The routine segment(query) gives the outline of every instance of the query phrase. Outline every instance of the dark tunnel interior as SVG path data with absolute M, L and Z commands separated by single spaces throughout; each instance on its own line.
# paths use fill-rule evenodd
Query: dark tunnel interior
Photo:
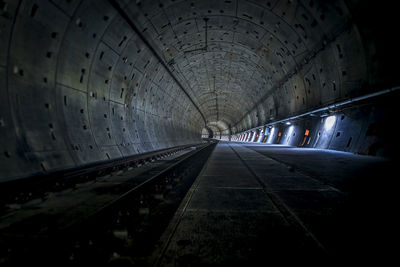
M 219 142 L 215 151 L 233 151 L 218 147 L 228 141 L 235 153 L 226 157 L 239 158 L 249 168 L 253 168 L 240 153 L 250 154 L 256 150 L 275 159 L 320 177 L 323 170 L 312 172 L 319 154 L 307 154 L 307 151 L 340 151 L 344 161 L 356 155 L 379 161 L 397 162 L 400 145 L 397 130 L 400 77 L 398 73 L 399 51 L 396 33 L 399 24 L 394 3 L 354 0 L 91 0 L 0 0 L 0 191 L 18 194 L 41 179 L 60 177 L 60 173 L 109 164 L 162 151 L 178 148 L 183 149 L 200 144 Z M 375 169 L 370 172 L 378 182 L 388 173 Z M 366 166 L 354 164 L 359 168 L 358 177 L 365 175 Z M 299 156 L 291 159 L 287 147 L 294 149 Z M 220 168 L 228 167 L 228 163 L 221 159 Z M 248 146 L 252 152 L 242 150 L 239 145 Z M 268 153 L 258 146 L 271 147 Z M 322 159 L 316 166 L 316 170 L 324 164 Z M 329 160 L 329 153 L 319 158 Z

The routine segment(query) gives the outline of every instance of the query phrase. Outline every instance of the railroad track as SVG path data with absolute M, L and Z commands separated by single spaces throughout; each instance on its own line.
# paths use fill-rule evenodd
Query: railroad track
M 209 143 L 193 147 L 191 151 L 171 161 L 161 163 L 136 177 L 134 183 L 127 183 L 130 188 L 125 185 L 112 186 L 98 191 L 107 201 L 99 207 L 72 208 L 77 210 L 76 214 L 69 212 L 77 218 L 65 218 L 61 219 L 56 216 L 39 214 L 0 230 L 0 263 L 19 264 L 46 263 L 71 265 L 121 263 L 148 265 L 148 259 L 160 236 L 167 226 L 183 198 L 202 168 L 206 160 L 217 143 Z M 134 162 L 121 162 L 120 167 L 109 166 L 114 173 L 138 163 L 140 159 L 136 158 Z M 103 166 L 91 171 L 105 173 Z M 108 196 L 113 195 L 111 202 Z M 158 155 L 150 155 L 155 159 Z
M 188 148 L 201 146 L 203 144 L 191 144 L 165 149 L 159 150 L 132 156 L 104 162 L 99 162 L 88 164 L 83 166 L 59 170 L 50 170 L 39 172 L 29 177 L 16 178 L 7 182 L 1 183 L 0 190 L 0 214 L 6 211 L 5 205 L 10 203 L 17 204 L 22 204 L 35 199 L 44 198 L 48 192 L 57 192 L 71 188 L 80 183 L 88 182 L 96 179 L 96 178 L 125 170 L 139 167 L 147 163 L 162 159 L 168 157 Z

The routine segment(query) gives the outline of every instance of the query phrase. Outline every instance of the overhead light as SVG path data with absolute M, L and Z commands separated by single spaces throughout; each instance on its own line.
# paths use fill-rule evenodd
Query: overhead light
M 287 125 L 291 125 L 291 122 L 287 121 L 289 122 L 284 123 Z
M 329 116 L 329 113 L 325 112 L 321 114 L 320 117 L 323 118 Z

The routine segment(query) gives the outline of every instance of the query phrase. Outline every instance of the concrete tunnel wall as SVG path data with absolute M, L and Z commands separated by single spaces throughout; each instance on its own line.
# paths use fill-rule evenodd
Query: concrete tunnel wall
M 332 113 L 326 113 L 321 117 L 318 115 L 308 116 L 298 119 L 290 121 L 290 125 L 284 122 L 262 127 L 249 131 L 234 135 L 231 140 L 245 142 L 252 142 L 249 139 L 243 139 L 243 136 L 252 132 L 255 134 L 259 133 L 263 132 L 260 138 L 253 140 L 253 142 L 286 145 L 298 147 L 324 149 L 336 150 L 365 155 L 373 155 L 394 158 L 398 158 L 399 141 L 397 141 L 396 132 L 393 128 L 393 122 L 396 121 L 398 115 L 395 111 L 396 99 L 392 95 L 388 97 L 384 97 L 374 105 L 361 105 L 354 108 L 348 108 Z M 329 125 L 327 122 L 328 118 L 334 118 Z
M 0 181 L 10 180 L 45 171 L 72 167 L 199 141 L 205 124 L 218 136 L 241 132 L 277 119 L 399 84 L 392 66 L 396 59 L 386 51 L 395 51 L 395 44 L 387 46 L 390 32 L 384 20 L 374 20 L 374 25 L 369 25 L 377 6 L 360 1 L 250 1 L 245 0 L 225 1 L 208 0 L 198 1 L 175 0 L 163 1 L 116 1 L 163 60 L 163 65 L 127 22 L 107 0 L 33 1 L 0 1 L 0 137 Z M 204 17 L 208 18 L 208 38 L 205 42 Z M 184 85 L 186 92 L 181 89 L 177 81 Z M 393 9 L 384 5 L 385 12 Z
M 108 160 L 145 152 L 199 141 L 201 126 L 198 113 L 191 106 L 189 101 L 131 29 L 106 1 L 76 1 L 69 3 L 60 0 L 56 5 L 48 1 L 11 1 L 7 6 L 8 19 L 3 17 L 2 46 L 0 50 L 1 116 L 1 179 L 23 176 L 42 171 L 77 166 L 96 161 Z

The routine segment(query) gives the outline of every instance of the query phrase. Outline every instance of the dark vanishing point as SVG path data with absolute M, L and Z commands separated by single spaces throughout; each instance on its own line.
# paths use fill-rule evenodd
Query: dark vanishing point
M 400 89 L 398 29 L 400 25 L 396 1 L 325 0 L 0 0 L 0 266 L 13 266 L 254 266 L 398 266 L 398 169 L 400 145 L 398 132 Z

